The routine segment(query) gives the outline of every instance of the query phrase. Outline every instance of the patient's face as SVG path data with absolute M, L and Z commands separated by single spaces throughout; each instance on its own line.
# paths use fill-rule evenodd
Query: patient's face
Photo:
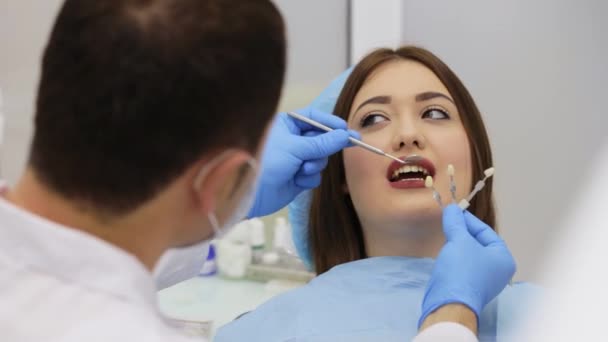
M 424 187 L 425 171 L 433 174 L 435 186 L 440 193 L 445 204 L 451 201 L 447 169 L 449 163 L 454 165 L 458 200 L 466 196 L 471 186 L 471 160 L 469 150 L 469 143 L 458 112 L 447 89 L 432 71 L 417 62 L 402 60 L 383 64 L 371 74 L 355 97 L 348 120 L 349 128 L 360 131 L 362 140 L 395 156 L 403 158 L 415 154 L 424 157 L 428 162 L 411 167 L 410 172 L 396 176 L 390 159 L 356 147 L 344 150 L 346 186 L 364 229 L 381 225 L 397 225 L 401 222 L 421 222 L 440 219 L 441 210 L 433 199 L 431 190 Z

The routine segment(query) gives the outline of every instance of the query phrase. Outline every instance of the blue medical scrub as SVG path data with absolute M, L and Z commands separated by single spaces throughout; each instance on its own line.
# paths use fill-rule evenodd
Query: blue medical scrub
M 417 333 L 417 322 L 426 284 L 429 280 L 434 260 L 427 258 L 389 257 L 374 257 L 339 265 L 312 280 L 309 284 L 278 296 L 220 329 L 214 341 L 262 341 L 266 342 L 291 341 L 410 341 Z M 495 341 L 508 338 L 517 318 L 524 315 L 531 301 L 541 291 L 536 286 L 521 283 L 509 286 L 493 301 L 487 305 L 480 318 L 479 335 L 481 341 Z

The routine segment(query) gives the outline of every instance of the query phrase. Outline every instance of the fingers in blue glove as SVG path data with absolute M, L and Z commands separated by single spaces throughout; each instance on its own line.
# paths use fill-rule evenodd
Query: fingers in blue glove
M 351 137 L 352 137 L 356 139 L 361 140 L 361 136 L 359 132 L 354 130 L 348 130 L 349 133 Z M 353 145 L 351 144 L 351 146 L 355 146 Z
M 478 242 L 484 246 L 488 246 L 494 244 L 504 244 L 504 242 L 496 233 L 492 228 L 479 219 L 469 212 L 468 211 L 464 213 L 464 218 L 469 232 Z
M 302 144 L 301 148 L 294 148 L 292 153 L 298 158 L 305 161 L 323 158 L 326 158 L 350 145 L 349 139 L 350 135 L 348 131 L 342 130 L 341 129 L 328 132 L 312 137 L 307 137 L 301 140 L 297 143 Z
M 465 237 L 470 234 L 467 230 L 466 224 L 463 212 L 459 206 L 455 204 L 450 204 L 443 209 L 443 230 L 447 241 L 454 241 L 461 238 Z
M 324 170 L 328 163 L 328 158 L 319 158 L 321 159 L 311 160 L 304 162 L 301 168 L 300 172 L 304 175 L 312 175 L 321 173 Z
M 304 131 L 302 134 L 302 136 L 307 137 L 314 137 L 319 135 L 325 133 L 325 131 L 314 130 L 310 130 L 308 131 Z
M 318 173 L 317 174 L 309 175 L 302 175 L 298 174 L 294 177 L 294 181 L 296 184 L 298 186 L 305 189 L 311 189 L 315 188 L 319 186 L 321 182 L 321 175 L 322 174 Z

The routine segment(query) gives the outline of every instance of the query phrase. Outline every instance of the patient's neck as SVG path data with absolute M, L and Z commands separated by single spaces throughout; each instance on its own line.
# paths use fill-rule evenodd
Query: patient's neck
M 436 218 L 407 222 L 401 222 L 395 225 L 381 224 L 370 225 L 362 224 L 367 255 L 370 257 L 379 256 L 395 256 L 428 257 L 435 258 L 445 243 L 445 238 L 442 230 L 441 217 Z

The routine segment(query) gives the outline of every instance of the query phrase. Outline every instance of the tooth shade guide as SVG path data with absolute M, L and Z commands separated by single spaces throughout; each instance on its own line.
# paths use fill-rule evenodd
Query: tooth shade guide
M 473 190 L 471 192 L 464 200 L 460 202 L 460 206 L 464 205 L 463 201 L 466 201 L 466 206 L 467 208 L 474 197 L 474 196 L 484 188 L 486 184 L 485 181 L 489 178 L 493 176 L 495 171 L 494 167 L 491 167 L 485 170 L 484 169 L 484 173 L 485 177 L 481 180 L 476 183 Z
M 459 204 L 459 206 L 462 210 L 466 210 L 470 205 L 469 201 L 465 200 L 467 199 L 463 199 L 459 202 L 458 206 Z
M 433 186 L 433 180 L 431 176 L 427 176 L 425 180 L 425 187 L 430 188 L 434 187 Z
M 455 172 L 454 167 L 452 164 L 449 164 L 447 170 L 449 176 L 454 176 Z
M 494 167 L 491 167 L 489 168 L 485 170 L 484 169 L 484 174 L 486 179 L 493 176 L 495 171 Z

